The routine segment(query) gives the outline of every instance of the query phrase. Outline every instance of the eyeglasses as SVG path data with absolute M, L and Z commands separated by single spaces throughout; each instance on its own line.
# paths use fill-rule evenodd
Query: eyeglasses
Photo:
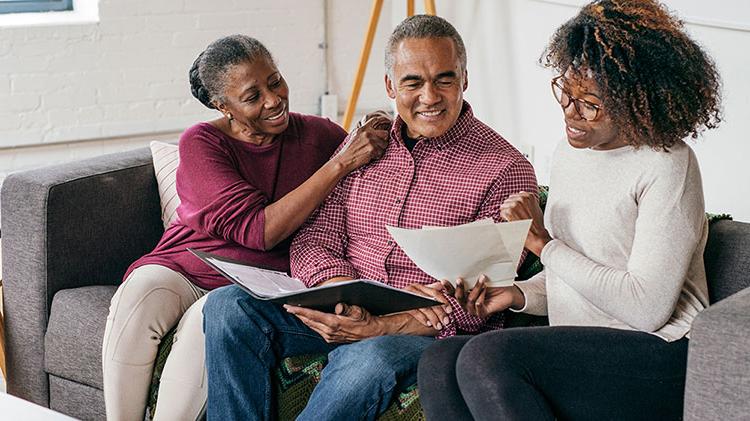
M 582 99 L 573 97 L 562 85 L 561 79 L 563 75 L 552 78 L 551 85 L 554 97 L 565 110 L 572 102 L 577 113 L 584 121 L 592 121 L 597 119 L 601 106 Z

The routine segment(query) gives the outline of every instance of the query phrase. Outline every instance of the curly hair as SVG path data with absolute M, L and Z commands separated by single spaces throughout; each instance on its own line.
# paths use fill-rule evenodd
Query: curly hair
M 644 145 L 665 150 L 689 136 L 695 139 L 703 130 L 715 128 L 721 121 L 720 94 L 721 81 L 714 63 L 701 47 L 685 33 L 682 22 L 656 0 L 597 0 L 583 7 L 579 14 L 558 28 L 540 59 L 542 65 L 556 69 L 562 73 L 569 70 L 578 75 L 591 75 L 602 91 L 604 107 L 628 143 L 637 147 Z

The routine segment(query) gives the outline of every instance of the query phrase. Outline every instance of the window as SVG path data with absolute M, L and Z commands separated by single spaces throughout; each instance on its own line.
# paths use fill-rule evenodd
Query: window
M 0 14 L 11 13 L 41 12 L 58 11 L 66 11 L 73 10 L 72 0 L 0 0 Z

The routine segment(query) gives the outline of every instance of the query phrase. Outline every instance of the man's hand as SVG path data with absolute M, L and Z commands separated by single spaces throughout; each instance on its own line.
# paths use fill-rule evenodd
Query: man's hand
M 382 327 L 379 318 L 373 316 L 364 308 L 357 306 L 350 306 L 340 302 L 335 309 L 335 314 L 331 314 L 296 306 L 284 305 L 285 310 L 296 316 L 309 327 L 320 335 L 327 343 L 348 343 L 382 335 Z
M 515 309 L 520 309 L 524 307 L 525 301 L 523 294 L 518 287 L 514 286 L 506 287 L 489 287 L 486 285 L 487 279 L 483 274 L 479 280 L 470 291 L 466 291 L 464 280 L 460 278 L 456 281 L 456 285 L 455 289 L 448 281 L 442 281 L 445 288 L 448 293 L 452 294 L 461 305 L 469 314 L 484 318 L 488 317 L 493 314 L 507 309 L 511 307 Z
M 408 311 L 409 314 L 425 326 L 434 328 L 439 331 L 450 322 L 449 315 L 453 310 L 444 294 L 444 285 L 440 282 L 436 282 L 428 285 L 418 284 L 411 284 L 403 289 L 412 292 L 440 301 L 444 305 L 439 305 L 431 307 L 426 307 Z

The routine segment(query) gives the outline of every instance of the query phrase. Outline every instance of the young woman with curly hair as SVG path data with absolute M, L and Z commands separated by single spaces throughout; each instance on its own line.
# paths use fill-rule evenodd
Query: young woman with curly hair
M 548 316 L 550 326 L 493 331 L 474 337 L 458 337 L 436 343 L 423 354 L 419 369 L 419 387 L 428 419 L 517 419 L 540 420 L 565 419 L 681 419 L 689 332 L 693 319 L 708 303 L 703 254 L 707 233 L 701 178 L 695 154 L 684 140 L 720 123 L 719 77 L 712 60 L 683 30 L 681 22 L 655 0 L 601 0 L 585 5 L 579 14 L 558 29 L 540 62 L 560 72 L 551 82 L 552 91 L 563 110 L 567 139 L 558 145 L 553 158 L 549 198 L 544 216 L 534 195 L 522 193 L 508 198 L 500 212 L 506 220 L 533 219 L 525 248 L 540 257 L 546 269 L 531 279 L 506 288 L 490 288 L 482 281 L 470 292 L 459 285 L 453 292 L 472 314 L 483 316 L 506 310 Z

